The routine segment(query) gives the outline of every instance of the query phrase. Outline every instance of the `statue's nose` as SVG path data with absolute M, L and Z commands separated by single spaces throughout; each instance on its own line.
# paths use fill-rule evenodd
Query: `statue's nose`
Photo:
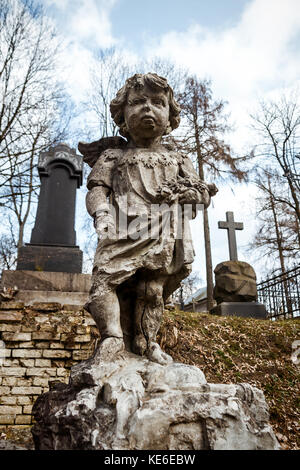
M 149 111 L 150 109 L 150 105 L 149 101 L 146 101 L 144 104 L 143 109 Z

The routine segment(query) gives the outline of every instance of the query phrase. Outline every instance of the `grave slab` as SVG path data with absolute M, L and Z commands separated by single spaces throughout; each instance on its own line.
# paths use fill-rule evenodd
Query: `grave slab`
M 256 302 L 223 302 L 210 310 L 211 314 L 223 316 L 234 316 L 246 318 L 267 319 L 267 314 L 266 309 L 264 305 Z

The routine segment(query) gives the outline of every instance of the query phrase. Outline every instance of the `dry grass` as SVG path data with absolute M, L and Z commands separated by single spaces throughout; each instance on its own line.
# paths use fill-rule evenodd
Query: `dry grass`
M 281 444 L 284 449 L 300 449 L 299 428 L 300 403 L 299 386 L 299 373 L 300 365 L 293 364 L 291 357 L 293 341 L 300 340 L 300 320 L 289 320 L 273 322 L 269 320 L 242 319 L 237 317 L 221 317 L 204 314 L 176 311 L 165 311 L 164 320 L 159 332 L 158 340 L 162 348 L 178 362 L 195 365 L 202 369 L 209 383 L 236 383 L 247 382 L 263 390 L 269 407 L 271 423 Z M 11 440 L 6 444 L 21 445 L 29 448 L 33 446 L 29 427 L 18 426 L 5 430 L 0 429 L 0 442 L 4 439 Z M 41 329 L 57 330 L 60 326 L 70 337 L 70 342 L 78 324 L 82 325 L 84 319 L 83 312 L 79 312 L 68 320 L 66 316 L 61 317 L 61 311 L 56 325 L 43 323 Z M 27 312 L 25 318 L 27 323 L 34 322 L 35 312 Z M 93 339 L 91 349 L 98 334 L 92 326 L 91 332 Z
M 293 341 L 300 339 L 300 320 L 291 320 L 279 321 L 246 319 L 235 317 L 219 317 L 208 314 L 174 311 L 165 311 L 164 321 L 159 332 L 159 341 L 162 348 L 176 361 L 197 366 L 202 369 L 209 383 L 236 383 L 247 382 L 263 390 L 269 407 L 271 423 L 283 448 L 288 449 L 300 449 L 299 428 L 299 371 L 300 365 L 295 365 L 291 359 Z

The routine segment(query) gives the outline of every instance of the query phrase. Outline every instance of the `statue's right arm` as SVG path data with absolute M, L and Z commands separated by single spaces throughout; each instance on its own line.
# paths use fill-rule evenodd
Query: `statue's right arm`
M 114 219 L 110 210 L 110 206 L 107 200 L 110 191 L 107 187 L 103 186 L 95 186 L 87 192 L 86 200 L 86 204 L 88 212 L 93 218 L 94 222 L 94 226 L 98 236 L 99 241 L 110 234 L 108 233 L 113 233 L 115 225 L 114 224 Z
M 114 227 L 114 212 L 108 201 L 108 197 L 112 191 L 112 180 L 114 168 L 120 153 L 120 150 L 112 149 L 107 149 L 97 161 L 93 167 L 91 172 L 88 177 L 87 186 L 89 190 L 86 197 L 86 205 L 88 213 L 93 217 L 95 226 L 99 239 L 103 237 L 106 232 Z
M 88 213 L 94 218 L 101 212 L 109 210 L 109 204 L 108 206 L 107 198 L 110 192 L 109 188 L 104 186 L 100 185 L 94 187 L 88 191 L 86 198 L 86 205 Z

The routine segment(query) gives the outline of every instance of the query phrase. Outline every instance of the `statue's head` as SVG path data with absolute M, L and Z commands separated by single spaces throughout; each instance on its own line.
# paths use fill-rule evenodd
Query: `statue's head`
M 160 128 L 155 132 L 160 132 L 161 135 L 166 135 L 179 126 L 180 120 L 180 105 L 175 101 L 173 91 L 166 79 L 153 73 L 137 74 L 127 79 L 125 84 L 117 93 L 116 97 L 111 101 L 110 108 L 112 117 L 115 123 L 119 126 L 121 135 L 128 138 L 133 134 L 129 127 L 136 124 L 134 120 L 139 113 L 141 118 L 142 108 L 144 109 L 142 119 L 136 119 L 136 123 L 143 127 L 143 132 L 147 132 L 147 128 L 151 133 L 151 120 L 153 115 L 154 124 L 152 120 L 153 127 L 159 120 Z M 147 106 L 149 106 L 149 111 L 146 110 Z

